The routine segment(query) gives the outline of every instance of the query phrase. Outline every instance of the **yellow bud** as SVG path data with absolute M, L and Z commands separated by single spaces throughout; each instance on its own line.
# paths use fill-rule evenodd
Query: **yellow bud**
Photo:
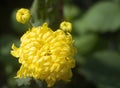
M 22 8 L 18 10 L 16 14 L 16 20 L 21 23 L 25 24 L 26 23 L 30 20 L 31 16 L 30 11 L 28 9 Z
M 72 28 L 72 24 L 69 22 L 64 21 L 60 24 L 60 28 L 64 31 L 68 31 L 71 32 Z

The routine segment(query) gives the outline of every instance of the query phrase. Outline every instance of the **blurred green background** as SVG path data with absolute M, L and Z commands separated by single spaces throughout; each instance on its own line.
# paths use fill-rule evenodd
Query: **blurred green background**
M 73 26 L 73 30 L 72 32 L 73 38 L 78 51 L 75 60 L 76 58 L 76 66 L 73 70 L 73 77 L 70 83 L 60 83 L 56 86 L 53 88 L 120 88 L 120 0 L 63 0 L 65 1 L 59 0 L 52 0 L 49 2 L 53 3 L 54 1 L 59 2 L 63 1 L 62 2 L 62 4 L 58 3 L 56 3 L 62 6 L 57 7 L 61 9 L 61 12 L 54 12 L 57 10 L 53 10 L 53 11 L 52 13 L 51 11 L 49 16 L 44 17 L 45 12 L 41 10 L 41 19 L 45 19 L 48 17 L 51 23 L 50 26 L 54 28 L 57 26 L 58 29 L 58 25 L 55 26 L 56 20 L 54 19 L 60 19 L 58 23 L 62 20 L 66 20 L 72 22 Z M 0 25 L 0 69 L 1 67 L 0 74 L 0 88 L 39 88 L 36 82 L 30 78 L 24 79 L 18 80 L 20 79 L 15 79 L 16 73 L 20 66 L 16 58 L 12 57 L 10 54 L 11 47 L 12 43 L 19 45 L 19 39 L 22 34 L 27 31 L 27 25 L 22 25 L 24 24 L 17 23 L 15 18 L 16 10 L 22 7 L 27 8 L 31 8 L 32 5 L 34 0 L 2 0 L 0 4 L 0 20 L 1 18 Z M 51 4 L 52 8 L 56 8 L 54 4 Z M 44 20 L 43 20 L 33 25 L 37 25 Z M 42 3 L 40 7 L 44 6 Z M 58 13 L 62 13 L 60 14 L 58 16 Z M 46 0 L 44 1 L 48 1 L 50 0 Z M 54 27 L 52 26 L 54 23 Z M 45 8 L 49 8 L 49 5 L 48 7 Z

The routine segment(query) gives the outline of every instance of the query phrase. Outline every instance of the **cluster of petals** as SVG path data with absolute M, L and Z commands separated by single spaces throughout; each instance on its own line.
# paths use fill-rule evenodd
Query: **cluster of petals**
M 69 81 L 72 76 L 72 71 L 71 69 L 75 67 L 75 61 L 74 57 L 76 53 L 76 49 L 74 45 L 74 40 L 73 42 L 72 35 L 68 32 L 66 32 L 60 29 L 54 31 L 50 28 L 49 28 L 47 23 L 45 23 L 41 26 L 35 27 L 33 27 L 26 32 L 20 39 L 20 43 L 21 42 L 19 47 L 16 47 L 13 43 L 11 53 L 14 57 L 18 58 L 18 60 L 21 65 L 21 66 L 17 73 L 17 78 L 27 77 L 31 77 L 45 81 L 48 85 L 48 87 L 54 86 L 55 82 L 62 80 L 65 81 Z

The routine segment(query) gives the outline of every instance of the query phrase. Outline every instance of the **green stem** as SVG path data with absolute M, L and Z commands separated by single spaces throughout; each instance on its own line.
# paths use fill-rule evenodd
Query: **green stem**
M 120 5 L 120 0 L 114 0 L 116 4 Z
M 29 28 L 32 28 L 33 27 L 31 23 L 32 22 L 28 22 L 27 24 Z
M 54 1 L 50 4 L 51 10 L 52 8 L 51 12 L 48 12 L 52 15 L 49 16 L 50 22 L 50 26 L 54 29 L 60 28 L 59 27 L 59 25 L 63 19 L 63 0 L 51 0 Z M 53 13 L 54 13 L 54 14 L 53 15 Z
M 63 19 L 63 0 L 34 0 L 34 1 L 31 7 L 32 20 L 30 21 L 33 23 L 37 23 L 39 24 L 35 26 L 37 26 L 43 24 L 45 22 L 47 22 L 50 26 L 52 29 L 57 29 L 58 28 L 60 23 Z
M 36 26 L 40 25 L 40 23 L 44 22 L 42 21 L 44 16 L 44 5 L 45 5 L 45 0 L 34 0 L 32 6 L 31 7 L 32 20 L 31 20 L 31 23 L 33 23 L 33 24 L 37 24 Z M 42 22 L 41 21 L 42 21 Z

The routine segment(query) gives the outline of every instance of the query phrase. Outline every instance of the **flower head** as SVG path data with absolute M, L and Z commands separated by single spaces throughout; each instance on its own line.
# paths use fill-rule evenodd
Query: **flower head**
M 72 30 L 72 24 L 69 22 L 64 21 L 60 24 L 60 28 L 64 31 L 67 31 L 71 32 Z
M 55 31 L 53 31 L 48 27 L 47 23 L 42 24 L 44 25 L 38 27 L 34 27 L 25 33 L 21 38 L 21 43 L 19 48 L 17 48 L 13 43 L 11 54 L 17 58 L 19 58 L 19 63 L 21 63 L 21 65 L 20 69 L 17 73 L 17 76 L 15 76 L 19 78 L 24 77 L 32 77 L 36 79 L 45 80 L 47 83 L 49 88 L 55 84 L 55 82 L 60 80 L 67 81 L 72 77 L 72 73 L 71 69 L 74 68 L 75 64 L 74 56 L 76 52 L 76 50 L 73 44 L 73 42 L 71 34 L 67 33 L 67 35 L 63 30 L 59 29 Z
M 18 10 L 16 14 L 16 20 L 21 23 L 25 24 L 26 23 L 30 20 L 31 16 L 30 11 L 28 9 L 22 8 Z

